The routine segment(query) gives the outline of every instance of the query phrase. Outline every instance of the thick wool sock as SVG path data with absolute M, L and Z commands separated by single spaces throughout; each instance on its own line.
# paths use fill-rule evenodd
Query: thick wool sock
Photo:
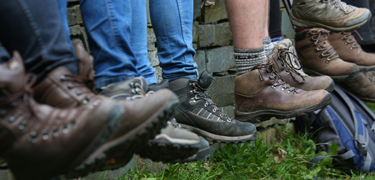
M 238 75 L 240 75 L 251 71 L 253 68 L 254 67 L 260 64 L 265 64 L 266 62 L 266 58 L 264 48 L 254 49 L 238 49 L 234 48 L 234 49 L 235 67 L 236 65 Z
M 264 39 L 263 40 L 263 45 L 265 53 L 265 54 L 268 58 L 269 54 L 270 56 L 273 50 L 274 46 L 274 45 L 269 37 L 268 37 Z

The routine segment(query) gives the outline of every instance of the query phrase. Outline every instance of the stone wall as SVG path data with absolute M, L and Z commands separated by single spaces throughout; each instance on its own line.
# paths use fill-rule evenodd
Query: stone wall
M 236 75 L 236 70 L 234 66 L 233 51 L 233 43 L 227 15 L 225 7 L 224 0 L 194 0 L 194 10 L 193 45 L 196 52 L 194 60 L 198 65 L 198 70 L 200 73 L 205 70 L 213 73 L 214 77 L 213 83 L 206 93 L 210 96 L 217 105 L 232 118 L 234 117 L 234 97 L 233 93 L 234 87 L 234 79 Z M 86 33 L 84 28 L 79 6 L 79 0 L 68 0 L 68 21 L 71 38 L 73 44 L 82 44 L 85 48 L 89 50 L 88 46 Z M 84 179 L 106 179 L 113 179 L 127 172 L 131 168 L 137 167 L 140 168 L 146 168 L 152 172 L 163 167 L 163 164 L 157 163 L 134 156 L 131 162 L 126 166 L 120 169 L 112 171 L 92 173 Z M 147 42 L 148 58 L 152 65 L 156 70 L 155 74 L 161 82 L 161 71 L 157 54 L 156 43 L 156 39 L 149 16 L 148 14 L 148 23 Z M 288 38 L 294 37 L 294 32 L 285 9 L 281 6 L 282 20 L 282 29 L 283 37 Z M 271 128 L 261 130 L 263 131 L 257 135 L 271 142 L 275 130 Z M 12 179 L 10 171 L 5 170 L 0 170 L 0 180 Z M 218 147 L 218 144 L 214 144 L 213 147 Z M 290 124 L 292 129 L 294 124 Z

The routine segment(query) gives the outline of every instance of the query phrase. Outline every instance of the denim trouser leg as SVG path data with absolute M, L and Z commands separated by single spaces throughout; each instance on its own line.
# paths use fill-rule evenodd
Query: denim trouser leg
M 7 61 L 11 58 L 9 54 L 4 48 L 4 47 L 1 46 L 1 43 L 0 46 L 0 64 Z
M 147 79 L 148 84 L 157 84 L 157 79 L 154 73 L 155 71 L 148 59 L 147 42 L 147 25 L 146 0 L 132 0 L 132 14 L 131 23 L 132 29 L 130 43 L 132 47 L 134 53 L 137 58 L 136 64 L 135 64 L 137 71 L 137 77 L 143 77 Z
M 198 75 L 197 66 L 193 59 L 195 52 L 192 45 L 193 8 L 193 0 L 150 0 L 150 12 L 152 23 L 157 39 L 158 57 L 159 55 L 160 65 L 163 70 L 163 78 L 166 79 L 172 80 L 183 77 L 197 79 Z
M 66 66 L 72 73 L 77 74 L 77 59 L 72 51 L 64 31 L 57 5 L 55 0 L 34 0 L 30 1 L 22 0 L 14 0 L 10 1 L 6 0 L 0 0 L 0 22 L 1 26 L 0 31 L 0 41 L 4 47 L 10 54 L 15 50 L 19 51 L 24 61 L 27 72 L 32 72 L 38 74 L 38 81 L 42 80 L 47 73 L 60 66 Z
M 147 58 L 147 43 L 146 10 L 145 1 L 141 0 L 124 1 L 122 0 L 81 0 L 81 11 L 88 37 L 91 52 L 94 57 L 94 64 L 96 83 L 95 88 L 99 88 L 109 84 L 121 81 L 138 76 L 138 67 L 143 67 L 143 72 L 147 72 L 144 67 L 148 66 L 151 73 L 151 77 L 144 77 L 152 80 L 154 70 L 150 67 Z
M 69 42 L 71 46 L 72 51 L 74 52 L 75 50 L 71 42 L 70 38 L 70 34 L 69 27 L 67 19 L 67 0 L 56 0 L 59 10 L 60 16 L 61 16 L 64 29 L 67 39 Z

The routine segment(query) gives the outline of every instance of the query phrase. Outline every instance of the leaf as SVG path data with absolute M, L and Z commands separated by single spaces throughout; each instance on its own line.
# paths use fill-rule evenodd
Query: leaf
M 337 155 L 338 154 L 337 149 L 337 145 L 334 141 L 331 146 L 328 150 L 328 155 Z

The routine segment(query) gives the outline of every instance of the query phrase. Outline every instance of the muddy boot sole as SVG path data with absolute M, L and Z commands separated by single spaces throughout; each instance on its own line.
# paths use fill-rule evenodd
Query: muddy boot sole
M 181 127 L 182 127 L 191 131 L 203 137 L 208 141 L 211 142 L 230 143 L 241 143 L 249 141 L 252 141 L 256 139 L 257 131 L 255 131 L 251 134 L 243 136 L 226 136 L 214 134 L 203 130 L 198 128 L 180 123 Z
M 338 32 L 347 32 L 352 31 L 359 28 L 368 22 L 371 18 L 371 14 L 370 12 L 368 18 L 364 21 L 358 24 L 348 27 L 335 27 L 324 24 L 318 22 L 312 21 L 308 21 L 300 19 L 294 17 L 293 14 L 290 14 L 290 18 L 292 22 L 293 25 L 298 27 L 305 28 L 310 28 L 319 27 L 324 28 L 331 31 Z
M 207 147 L 207 148 L 199 150 L 196 154 L 186 159 L 179 161 L 172 162 L 173 164 L 180 163 L 185 163 L 197 161 L 203 160 L 208 158 L 209 156 L 210 158 L 210 147 Z
M 327 94 L 320 102 L 310 106 L 294 110 L 288 111 L 283 111 L 271 109 L 266 109 L 250 112 L 241 112 L 236 110 L 235 113 L 236 114 L 235 118 L 238 120 L 247 122 L 251 122 L 255 120 L 260 121 L 265 121 L 270 119 L 273 117 L 275 117 L 279 119 L 289 118 L 302 115 L 308 113 L 309 113 L 322 108 L 328 105 L 332 102 L 332 98 L 330 94 Z
M 194 155 L 198 152 L 200 144 L 198 142 L 194 144 L 179 143 L 163 142 L 158 141 L 154 140 L 150 140 L 145 148 L 142 149 L 138 152 L 135 153 L 138 154 L 143 158 L 148 158 L 152 160 L 152 161 L 159 162 L 168 163 L 173 162 L 177 160 L 188 158 Z
M 179 106 L 179 101 L 176 96 L 172 96 L 168 103 L 152 117 L 137 127 L 121 137 L 106 143 L 101 146 L 84 161 L 71 172 L 66 175 L 66 178 L 73 178 L 82 177 L 87 175 L 91 172 L 107 170 L 111 170 L 119 168 L 127 164 L 132 158 L 134 153 L 146 145 L 149 139 L 153 139 L 155 135 L 159 134 L 161 129 L 167 126 L 167 120 L 172 118 L 175 112 Z
M 324 89 L 328 92 L 332 92 L 334 90 L 335 86 L 335 84 L 333 80 L 328 87 Z
M 276 124 L 282 125 L 287 124 L 289 123 L 290 119 L 289 120 L 287 119 L 278 119 L 274 117 L 273 117 L 268 120 L 262 121 L 260 121 L 260 118 L 258 119 L 253 120 L 251 123 L 255 125 L 258 129 L 260 127 L 264 128 L 275 125 Z
M 354 71 L 348 75 L 333 76 L 327 75 L 330 76 L 333 80 L 338 81 L 344 81 L 354 79 L 358 77 L 359 77 L 360 70 L 356 70 L 358 71 Z M 326 75 L 328 74 L 323 74 L 313 70 L 307 69 L 303 68 L 305 69 L 303 69 L 305 73 L 313 76 L 319 76 Z

